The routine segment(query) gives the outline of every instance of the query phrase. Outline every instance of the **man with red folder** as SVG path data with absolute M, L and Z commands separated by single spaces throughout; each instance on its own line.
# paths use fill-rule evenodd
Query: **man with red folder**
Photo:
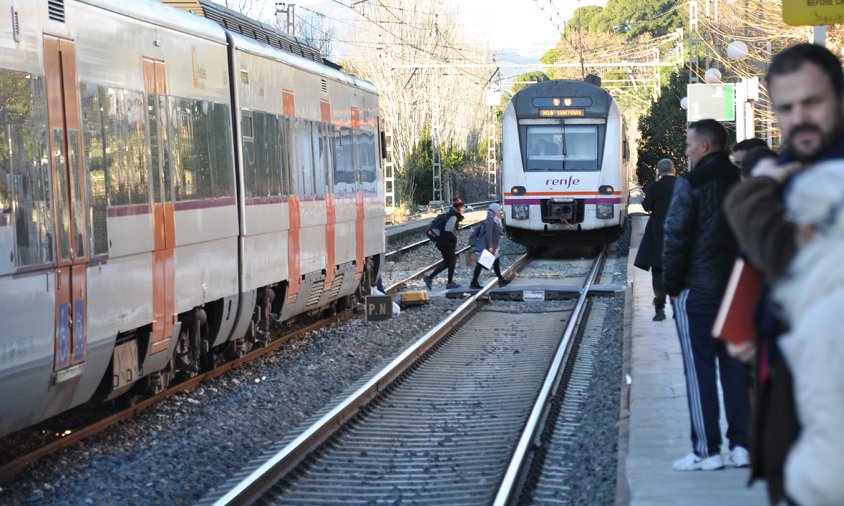
M 726 192 L 739 181 L 740 170 L 731 163 L 725 150 L 727 134 L 724 126 L 711 118 L 689 124 L 685 153 L 694 168 L 675 182 L 674 191 L 664 228 L 663 264 L 666 292 L 671 296 L 683 358 L 691 425 L 692 453 L 674 462 L 673 468 L 678 471 L 711 470 L 723 468 L 725 464 L 721 454 L 721 432 L 719 422 L 718 376 L 723 389 L 725 410 L 728 423 L 729 455 L 726 463 L 738 467 L 748 465 L 749 401 L 747 395 L 747 379 L 743 364 L 728 355 L 724 342 L 713 338 L 712 329 L 733 265 L 737 250 L 736 239 L 726 225 L 721 207 Z

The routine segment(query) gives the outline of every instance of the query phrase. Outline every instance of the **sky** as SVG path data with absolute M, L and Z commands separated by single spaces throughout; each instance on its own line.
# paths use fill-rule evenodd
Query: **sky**
M 476 39 L 488 41 L 491 50 L 495 52 L 498 61 L 518 63 L 533 63 L 554 46 L 559 39 L 563 21 L 568 19 L 576 8 L 588 5 L 605 5 L 606 0 L 449 0 L 459 9 L 461 16 L 459 23 L 474 34 Z M 355 34 L 349 26 L 356 14 L 341 4 L 350 5 L 358 0 L 294 0 L 296 16 L 312 16 L 315 11 L 338 20 L 335 24 L 339 37 L 354 40 Z M 272 15 L 276 1 L 262 0 L 253 3 L 264 7 L 251 15 L 263 20 Z M 333 57 L 338 60 L 343 57 L 343 45 L 335 45 Z M 222 3 L 226 0 L 215 0 Z M 235 2 L 229 0 L 230 5 Z

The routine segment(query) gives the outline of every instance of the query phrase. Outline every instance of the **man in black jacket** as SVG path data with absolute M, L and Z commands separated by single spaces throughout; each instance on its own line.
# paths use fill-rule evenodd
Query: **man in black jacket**
M 664 234 L 663 265 L 666 290 L 672 300 L 683 358 L 691 425 L 692 453 L 674 462 L 674 469 L 681 471 L 721 469 L 725 465 L 721 455 L 721 438 L 716 373 L 720 376 L 728 425 L 727 435 L 730 449 L 728 463 L 737 467 L 749 465 L 748 439 L 749 413 L 746 373 L 741 363 L 728 355 L 724 342 L 713 338 L 711 331 L 736 256 L 737 246 L 736 240 L 726 223 L 721 207 L 727 191 L 739 181 L 739 169 L 731 163 L 726 150 L 726 129 L 715 120 L 705 119 L 688 125 L 686 153 L 694 169 L 676 181 L 672 201 L 666 218 Z
M 645 210 L 651 213 L 648 221 L 634 262 L 634 266 L 647 270 L 651 270 L 654 295 L 653 303 L 655 307 L 654 321 L 661 321 L 666 319 L 664 311 L 666 300 L 666 294 L 663 276 L 662 264 L 663 232 L 665 219 L 672 196 L 675 179 L 675 170 L 673 162 L 669 159 L 660 159 L 657 165 L 657 180 L 646 187 L 645 196 L 642 205 Z

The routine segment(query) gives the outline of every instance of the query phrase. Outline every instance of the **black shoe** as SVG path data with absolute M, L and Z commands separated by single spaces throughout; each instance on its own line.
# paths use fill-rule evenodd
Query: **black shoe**
M 653 321 L 662 321 L 666 319 L 666 316 L 663 309 L 657 309 L 656 312 L 655 316 L 653 317 Z
M 455 289 L 460 287 L 461 285 L 457 283 L 453 282 L 449 282 L 446 286 L 447 289 Z
M 469 286 L 470 289 L 482 289 L 483 287 L 477 283 L 476 282 L 472 282 Z
M 507 286 L 510 282 L 511 281 L 504 278 L 500 278 L 498 281 L 498 285 L 499 287 L 503 287 Z
M 422 277 L 424 278 L 423 279 L 424 283 L 428 290 L 431 290 L 432 288 L 432 279 L 426 275 Z

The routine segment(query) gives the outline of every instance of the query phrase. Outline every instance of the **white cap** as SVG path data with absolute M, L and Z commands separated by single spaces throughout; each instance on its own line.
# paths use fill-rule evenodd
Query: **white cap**
M 495 213 L 499 212 L 501 208 L 500 204 L 496 203 L 493 203 L 489 205 L 488 210 Z

